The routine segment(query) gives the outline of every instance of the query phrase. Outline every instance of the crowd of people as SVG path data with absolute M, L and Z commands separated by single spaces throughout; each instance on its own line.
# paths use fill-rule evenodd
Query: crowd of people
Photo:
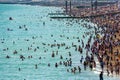
M 91 49 L 93 53 L 93 54 L 97 55 L 98 59 L 100 63 L 100 65 L 102 69 L 102 71 L 106 71 L 108 76 L 111 74 L 112 76 L 115 72 L 116 75 L 119 75 L 120 73 L 120 23 L 119 25 L 120 19 L 120 14 L 111 14 L 107 15 L 104 15 L 100 17 L 92 18 L 92 21 L 99 26 L 97 27 L 102 29 L 103 30 L 99 33 L 103 36 L 101 38 L 100 35 L 96 37 L 96 38 L 93 44 Z M 97 29 L 95 29 L 96 34 L 95 32 L 95 34 L 98 35 L 97 33 Z
M 94 11 L 93 10 L 92 15 L 101 15 L 102 13 L 102 16 L 100 16 L 90 17 L 91 22 L 92 22 L 98 26 L 97 28 L 95 27 L 94 26 L 96 38 L 94 38 L 94 42 L 92 46 L 87 46 L 90 44 L 88 40 L 88 45 L 86 44 L 87 51 L 90 51 L 91 48 L 92 53 L 90 57 L 88 54 L 89 53 L 86 53 L 86 57 L 84 63 L 83 62 L 84 66 L 85 71 L 86 70 L 86 66 L 88 66 L 89 65 L 92 71 L 93 65 L 95 68 L 96 64 L 96 61 L 94 60 L 94 56 L 97 56 L 97 58 L 100 64 L 101 70 L 102 70 L 100 74 L 100 80 L 103 80 L 103 73 L 106 72 L 107 74 L 107 76 L 113 76 L 115 73 L 117 77 L 120 73 L 120 22 L 119 24 L 120 20 L 120 16 L 118 7 L 115 5 L 114 5 L 112 6 L 98 7 L 99 9 L 96 14 L 96 11 Z M 87 16 L 91 15 L 90 10 L 85 10 L 83 11 L 83 15 L 80 15 L 80 13 L 76 14 L 78 12 L 80 12 L 76 9 L 75 8 L 75 13 L 76 15 L 74 16 Z M 74 14 L 74 9 L 73 12 Z M 82 58 L 81 61 L 82 63 Z M 100 30 L 101 28 L 101 32 Z
M 71 13 L 73 17 L 74 16 L 77 17 L 90 16 L 94 16 L 104 14 L 116 12 L 118 12 L 119 8 L 118 10 L 118 5 L 116 4 L 109 4 L 111 5 L 101 6 L 96 7 L 98 8 L 92 7 L 94 8 L 89 7 L 81 8 L 76 8 L 76 7 L 72 9 Z

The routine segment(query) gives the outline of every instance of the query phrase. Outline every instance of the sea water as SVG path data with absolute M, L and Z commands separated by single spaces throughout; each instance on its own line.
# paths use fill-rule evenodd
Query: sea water
M 80 63 L 80 59 L 83 54 L 84 58 L 87 51 L 83 48 L 84 49 L 82 54 L 79 54 L 81 53 L 77 51 L 76 52 L 74 47 L 72 47 L 72 43 L 77 46 L 82 45 L 82 39 L 85 45 L 86 44 L 90 36 L 94 37 L 94 29 L 93 27 L 97 25 L 94 25 L 94 24 L 87 21 L 83 21 L 82 19 L 51 19 L 49 13 L 63 12 L 63 9 L 60 7 L 54 7 L 36 6 L 12 4 L 0 4 L 0 80 L 99 80 L 99 63 L 97 63 L 97 67 L 98 67 L 95 71 L 91 71 L 89 68 L 85 71 L 83 67 L 83 64 Z M 72 66 L 66 67 L 63 65 L 59 65 L 56 69 L 55 64 L 55 63 L 59 63 L 61 61 L 65 61 L 70 58 L 72 59 Z M 82 68 L 81 73 L 77 72 L 74 74 L 70 72 L 67 72 L 67 69 L 71 70 L 69 69 L 79 66 Z M 119 80 L 120 78 L 118 77 L 107 77 L 104 73 L 104 80 Z M 59 49 L 57 46 L 51 47 L 52 44 L 61 44 L 65 42 L 65 46 L 61 46 Z M 23 60 L 19 59 L 21 54 L 22 55 L 26 58 Z M 92 28 L 88 28 L 83 25 L 86 24 L 92 26 Z M 55 57 L 50 57 L 53 52 L 55 53 Z M 70 52 L 72 56 L 67 56 L 69 55 L 68 53 Z M 17 52 L 17 54 L 14 54 L 15 49 Z M 60 59 L 61 54 L 63 57 L 63 59 Z M 9 17 L 12 17 L 12 20 L 9 20 Z M 7 54 L 10 58 L 6 58 Z M 32 58 L 28 58 L 28 56 L 32 56 Z M 35 67 L 36 63 L 37 65 L 37 70 Z M 91 44 L 94 41 L 93 38 Z M 29 46 L 30 50 L 27 50 Z M 58 54 L 56 55 L 57 50 Z M 50 64 L 50 67 L 47 65 Z

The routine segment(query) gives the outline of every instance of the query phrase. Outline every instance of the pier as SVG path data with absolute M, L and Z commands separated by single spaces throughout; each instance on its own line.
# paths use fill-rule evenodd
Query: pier
M 59 17 L 59 19 L 72 18 L 77 18 L 75 19 L 80 18 L 92 18 L 99 17 L 107 15 L 112 15 L 119 14 L 120 12 L 120 11 L 116 11 L 118 12 L 112 12 L 101 14 L 96 14 L 85 16 L 53 16 L 49 18 L 58 19 Z
M 67 15 L 64 13 L 50 13 L 47 15 Z

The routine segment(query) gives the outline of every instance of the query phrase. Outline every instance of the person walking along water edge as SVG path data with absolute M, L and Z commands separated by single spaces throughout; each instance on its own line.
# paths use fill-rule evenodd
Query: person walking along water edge
M 100 80 L 103 80 L 103 71 L 101 71 L 99 75 Z

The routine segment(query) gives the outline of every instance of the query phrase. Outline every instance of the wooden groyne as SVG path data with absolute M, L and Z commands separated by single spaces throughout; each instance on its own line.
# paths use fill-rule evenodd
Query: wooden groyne
M 67 15 L 64 13 L 48 13 L 48 15 Z
M 86 17 L 86 15 L 82 16 L 52 16 L 49 18 L 55 19 L 59 19 L 72 18 L 92 18 L 99 17 L 107 15 L 112 15 L 119 14 L 120 12 L 120 11 L 116 11 L 118 12 L 111 12 L 100 14 L 87 15 Z

